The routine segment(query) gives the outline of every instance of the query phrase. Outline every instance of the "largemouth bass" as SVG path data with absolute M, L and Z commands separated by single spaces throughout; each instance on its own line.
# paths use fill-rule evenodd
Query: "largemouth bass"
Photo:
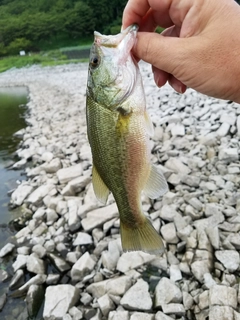
M 150 154 L 149 135 L 153 135 L 153 126 L 146 109 L 145 98 L 141 75 L 137 64 L 130 52 L 135 42 L 138 26 L 132 25 L 122 32 L 113 36 L 108 36 L 95 32 L 95 38 L 91 49 L 90 56 L 87 90 L 87 131 L 92 153 L 93 162 L 92 179 L 94 189 L 96 196 L 101 202 L 106 203 L 110 191 L 113 194 L 120 214 L 120 229 L 123 251 L 130 251 L 140 250 L 151 253 L 161 253 L 164 249 L 162 239 L 149 220 L 144 214 L 141 207 L 141 196 L 142 190 L 149 197 L 154 199 L 164 194 L 168 189 L 167 183 L 161 171 L 150 163 Z

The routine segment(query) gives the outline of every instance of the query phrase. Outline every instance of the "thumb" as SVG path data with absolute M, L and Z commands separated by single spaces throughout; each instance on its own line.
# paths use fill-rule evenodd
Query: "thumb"
M 149 63 L 156 68 L 178 77 L 177 72 L 183 65 L 187 59 L 186 55 L 188 51 L 186 48 L 186 41 L 187 39 L 175 37 L 167 37 L 160 34 L 149 32 L 138 32 L 137 40 L 133 48 L 133 52 L 138 58 L 143 60 Z

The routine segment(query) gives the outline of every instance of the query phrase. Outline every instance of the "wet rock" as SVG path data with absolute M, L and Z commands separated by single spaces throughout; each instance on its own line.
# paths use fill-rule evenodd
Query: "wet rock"
M 1 295 L 0 298 L 0 313 L 2 311 L 7 301 L 7 297 L 6 293 L 5 293 Z
M 11 198 L 11 202 L 16 205 L 18 206 L 22 205 L 22 204 L 24 201 L 33 190 L 33 187 L 29 185 L 25 184 L 22 184 L 12 193 Z
M 12 252 L 15 247 L 15 245 L 10 243 L 7 243 L 0 251 L 0 258 L 4 257 L 8 254 Z
M 20 270 L 17 270 L 10 282 L 9 287 L 12 290 L 16 289 L 18 288 L 24 284 L 24 271 L 22 269 L 18 269 Z
M 44 297 L 44 290 L 42 285 L 31 285 L 28 290 L 26 297 L 26 302 L 28 311 L 28 315 L 31 317 L 29 318 L 37 316 L 37 314 L 42 304 Z

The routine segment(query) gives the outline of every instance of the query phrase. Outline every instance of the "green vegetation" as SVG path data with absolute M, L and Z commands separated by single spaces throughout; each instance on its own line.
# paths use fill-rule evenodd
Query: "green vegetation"
M 18 68 L 34 65 L 32 64 L 39 64 L 43 66 L 51 66 L 70 63 L 81 62 L 85 62 L 89 59 L 74 59 L 68 60 L 65 54 L 64 56 L 60 51 L 56 51 L 46 54 L 33 54 L 29 56 L 11 56 L 0 59 L 0 73 L 5 71 L 13 67 Z
M 67 46 L 72 46 L 88 44 L 92 41 L 92 35 L 94 30 L 104 33 L 117 33 L 120 29 L 122 12 L 127 0 L 84 0 L 25 0 L 0 0 L 0 57 L 11 55 L 18 54 L 21 49 L 27 52 L 38 52 L 44 50 L 49 50 Z

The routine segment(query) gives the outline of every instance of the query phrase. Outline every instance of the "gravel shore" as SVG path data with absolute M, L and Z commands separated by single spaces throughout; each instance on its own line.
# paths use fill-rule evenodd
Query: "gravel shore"
M 207 97 L 190 89 L 183 95 L 177 94 L 168 85 L 158 90 L 153 81 L 150 68 L 147 64 L 141 63 L 148 110 L 155 126 L 155 136 L 151 139 L 152 153 L 152 162 L 161 167 L 169 184 L 169 193 L 154 201 L 142 196 L 143 208 L 164 240 L 166 251 L 161 257 L 140 252 L 123 253 L 121 247 L 118 212 L 114 201 L 111 196 L 107 206 L 102 206 L 95 197 L 91 183 L 91 155 L 86 133 L 85 106 L 85 95 L 87 76 L 87 63 L 43 68 L 36 66 L 20 69 L 13 69 L 0 75 L 0 86 L 27 86 L 29 90 L 27 128 L 15 133 L 23 139 L 17 151 L 19 161 L 14 164 L 13 168 L 25 168 L 26 178 L 11 195 L 11 205 L 22 207 L 23 215 L 20 222 L 25 225 L 0 251 L 0 263 L 10 255 L 14 257 L 11 273 L 0 269 L 0 281 L 10 280 L 8 291 L 0 296 L 0 311 L 7 307 L 9 295 L 25 296 L 26 308 L 1 319 L 5 320 L 34 318 L 43 303 L 43 320 L 78 320 L 82 319 L 103 320 L 164 320 L 179 319 L 240 320 L 240 292 L 239 288 L 240 256 L 240 105 Z

